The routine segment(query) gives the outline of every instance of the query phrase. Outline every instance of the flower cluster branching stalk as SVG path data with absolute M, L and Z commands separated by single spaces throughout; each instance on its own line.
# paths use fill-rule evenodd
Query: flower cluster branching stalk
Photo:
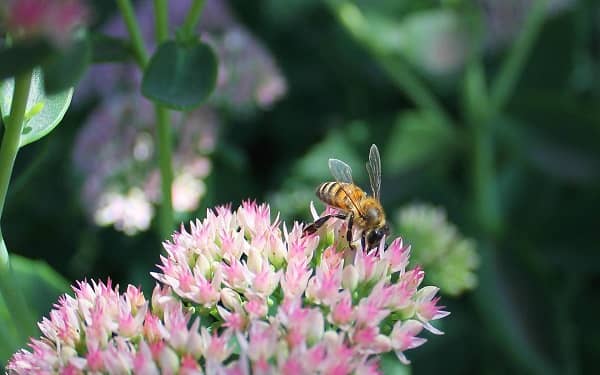
M 157 120 L 157 137 L 159 164 L 161 179 L 161 186 L 160 229 L 161 234 L 164 238 L 172 231 L 174 223 L 174 216 L 172 198 L 173 170 L 172 157 L 173 139 L 169 111 L 162 105 L 154 103 Z M 135 53 L 138 65 L 144 70 L 148 62 L 147 54 L 141 34 L 139 24 L 135 16 L 131 0 L 116 0 L 121 12 L 128 30 Z M 168 39 L 168 4 L 166 0 L 154 0 L 155 25 L 157 42 L 162 43 Z M 205 1 L 195 0 L 191 6 L 189 14 L 184 25 L 186 31 L 192 30 L 198 21 Z
M 182 32 L 185 37 L 189 37 L 193 32 L 198 22 L 204 6 L 205 0 L 194 0 L 188 12 L 184 22 L 181 28 Z
M 15 78 L 14 93 L 9 116 L 5 124 L 5 130 L 0 147 L 0 219 L 1 219 L 10 180 L 19 145 L 32 78 L 32 70 Z M 10 260 L 6 245 L 0 229 L 0 291 L 23 342 L 35 331 L 34 320 L 18 286 L 14 285 L 14 279 L 11 275 Z
M 156 103 L 154 104 L 157 120 L 157 137 L 159 164 L 161 179 L 160 231 L 162 236 L 166 236 L 171 232 L 174 221 L 172 198 L 173 168 L 172 163 L 172 145 L 173 139 L 171 129 L 171 124 L 168 111 L 165 107 Z M 140 28 L 134 13 L 132 5 L 130 0 L 118 0 L 117 2 L 127 27 L 136 56 L 137 63 L 143 69 L 147 65 L 148 61 L 147 53 L 144 46 L 144 42 L 141 36 Z M 166 41 L 168 37 L 168 6 L 165 0 L 154 0 L 156 34 L 156 38 L 159 43 Z M 195 9 L 195 2 L 192 9 L 199 18 L 200 9 Z

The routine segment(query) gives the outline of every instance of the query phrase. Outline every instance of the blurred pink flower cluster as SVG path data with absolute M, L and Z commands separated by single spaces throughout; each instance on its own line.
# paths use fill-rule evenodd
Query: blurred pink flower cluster
M 157 157 L 154 131 L 156 123 L 154 108 L 139 92 L 141 73 L 138 67 L 132 64 L 99 64 L 92 67 L 75 91 L 75 101 L 80 103 L 95 96 L 100 100 L 85 122 L 76 138 L 72 160 L 83 182 L 82 193 L 83 205 L 96 225 L 110 226 L 129 235 L 148 230 L 155 213 L 154 204 L 160 201 L 160 177 L 157 166 Z M 221 118 L 218 111 L 224 109 L 231 113 L 246 113 L 257 108 L 269 108 L 286 93 L 286 82 L 266 48 L 234 18 L 225 0 L 206 0 L 198 30 L 200 36 L 214 47 L 219 59 L 219 74 L 217 87 L 208 103 L 193 111 L 186 113 L 171 112 L 174 137 L 173 155 L 174 163 L 174 180 L 172 185 L 173 207 L 178 213 L 189 214 L 197 209 L 206 191 L 205 180 L 211 169 L 210 155 L 217 142 Z M 149 51 L 153 49 L 154 24 L 153 5 L 151 1 L 137 2 L 136 16 Z M 181 25 L 191 4 L 190 0 L 169 1 L 170 26 Z M 119 14 L 107 22 L 102 31 L 112 36 L 127 38 L 128 34 L 122 18 Z
M 21 39 L 27 39 L 39 37 L 48 39 L 58 45 L 62 45 L 70 39 L 71 35 L 75 28 L 86 23 L 88 16 L 88 10 L 83 1 L 79 0 L 7 0 L 0 7 L 0 14 L 5 21 L 7 31 L 14 37 Z
M 154 203 L 160 202 L 160 176 L 158 171 L 154 127 L 154 112 L 150 102 L 138 95 L 117 95 L 102 102 L 89 117 L 85 126 L 78 134 L 73 154 L 73 158 L 77 171 L 83 175 L 82 197 L 89 214 L 98 225 L 113 225 L 116 229 L 131 235 L 148 229 L 154 214 Z M 177 146 L 174 151 L 173 158 L 174 180 L 172 186 L 173 208 L 179 213 L 191 213 L 197 208 L 206 190 L 204 180 L 210 173 L 211 163 L 208 157 L 215 145 L 218 120 L 215 113 L 206 107 L 185 114 L 173 112 L 171 116 Z
M 424 329 L 436 334 L 442 334 L 430 322 L 448 315 L 438 303 L 437 288 L 432 286 L 420 287 L 425 272 L 419 267 L 408 269 L 410 246 L 403 246 L 401 238 L 395 239 L 385 251 L 382 246 L 366 252 L 358 250 L 352 255 L 339 222 L 326 225 L 317 235 L 303 236 L 301 224 L 295 223 L 290 230 L 277 219 L 271 222 L 269 206 L 245 201 L 236 211 L 223 206 L 208 211 L 206 219 L 192 223 L 189 231 L 183 228 L 165 243 L 166 255 L 161 257 L 160 272 L 151 274 L 159 281 L 149 301 L 132 285 L 122 294 L 110 284 L 81 282 L 75 288 L 75 297 L 63 296 L 48 317 L 39 324 L 43 337 L 30 342 L 31 351 L 22 350 L 14 355 L 8 365 L 9 374 L 43 374 L 48 373 L 79 374 L 87 372 L 149 374 L 379 374 L 379 354 L 394 351 L 402 362 L 409 363 L 404 352 L 424 344 L 426 340 L 418 335 Z

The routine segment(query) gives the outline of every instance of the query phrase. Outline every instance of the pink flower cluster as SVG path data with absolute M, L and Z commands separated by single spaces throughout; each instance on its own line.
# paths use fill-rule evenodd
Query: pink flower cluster
M 149 303 L 137 288 L 130 286 L 122 295 L 108 283 L 79 283 L 75 289 L 75 297 L 64 296 L 40 325 L 44 337 L 31 341 L 32 352 L 23 350 L 13 356 L 8 366 L 9 374 L 44 374 L 48 373 L 79 374 L 85 372 L 151 374 L 378 374 L 378 354 L 394 351 L 402 362 L 409 363 L 403 352 L 421 345 L 427 340 L 418 336 L 423 329 L 441 334 L 430 322 L 448 315 L 438 304 L 437 288 L 430 286 L 419 288 L 425 273 L 419 268 L 408 269 L 409 249 L 398 237 L 384 250 L 383 246 L 366 252 L 359 249 L 353 255 L 344 239 L 345 233 L 339 221 L 332 220 L 317 235 L 303 236 L 301 224 L 295 223 L 290 231 L 276 219 L 271 223 L 269 206 L 245 201 L 236 211 L 223 206 L 208 211 L 205 219 L 191 224 L 190 231 L 183 228 L 164 244 L 167 254 L 161 258 L 160 272 L 151 274 L 159 281 Z
M 44 37 L 60 45 L 67 41 L 75 28 L 85 23 L 88 15 L 87 8 L 81 0 L 8 0 L 0 11 L 4 12 L 4 18 L 6 19 L 7 29 L 13 36 L 19 39 L 34 37 Z

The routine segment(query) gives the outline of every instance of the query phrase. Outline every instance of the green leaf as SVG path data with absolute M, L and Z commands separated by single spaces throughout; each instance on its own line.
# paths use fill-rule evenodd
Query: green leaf
M 71 45 L 55 54 L 42 65 L 44 76 L 44 86 L 46 94 L 51 94 L 58 93 L 76 85 L 90 63 L 92 54 L 90 41 L 87 37 L 82 36 L 74 40 Z
M 189 110 L 196 107 L 208 99 L 215 87 L 218 67 L 216 57 L 211 47 L 205 44 L 198 42 L 191 45 L 181 45 L 169 40 L 161 45 L 151 59 L 144 73 L 142 85 L 142 93 L 150 99 L 171 108 L 181 110 Z
M 2 364 L 6 363 L 10 357 L 15 351 L 18 347 L 16 330 L 14 326 L 11 321 L 9 313 L 7 309 L 4 301 L 0 294 L 0 370 L 2 370 Z
M 73 89 L 68 89 L 59 93 L 50 95 L 46 95 L 43 87 L 43 76 L 40 69 L 35 69 L 33 75 L 28 101 L 26 109 L 25 122 L 19 146 L 21 147 L 38 140 L 46 135 L 58 125 L 64 116 L 69 106 L 72 97 Z M 5 118 L 10 112 L 14 87 L 14 79 L 10 79 L 0 83 L 0 112 Z
M 457 143 L 457 135 L 454 129 L 443 122 L 438 120 L 435 116 L 427 112 L 411 112 L 405 112 L 398 117 L 390 135 L 389 140 L 385 148 L 383 166 L 391 172 L 404 172 L 419 165 L 438 157 L 447 156 Z
M 70 283 L 43 261 L 33 260 L 13 254 L 10 258 L 14 277 L 18 280 L 17 285 L 20 286 L 31 309 L 34 315 L 39 318 L 47 314 L 60 295 L 70 291 Z
M 102 34 L 92 34 L 90 39 L 92 52 L 92 61 L 96 63 L 103 62 L 117 62 L 133 60 L 134 54 L 130 43 L 123 39 L 109 36 Z
M 381 358 L 380 365 L 382 373 L 386 375 L 411 375 L 411 367 L 401 363 L 393 352 L 384 354 Z
M 60 274 L 55 271 L 43 261 L 36 261 L 16 255 L 10 255 L 13 276 L 16 280 L 15 284 L 19 286 L 29 304 L 33 316 L 39 321 L 44 316 L 48 314 L 53 304 L 57 302 L 59 296 L 71 290 L 69 284 Z M 4 300 L 0 298 L 0 326 L 7 329 L 0 329 L 0 336 L 3 340 L 0 344 L 0 363 L 4 364 L 18 347 L 12 347 L 17 344 L 8 324 L 8 314 Z M 3 339 L 11 339 L 12 344 Z
M 0 81 L 17 75 L 25 72 L 40 64 L 51 54 L 53 49 L 46 41 L 40 40 L 34 40 L 36 41 L 20 42 L 12 46 L 0 49 Z

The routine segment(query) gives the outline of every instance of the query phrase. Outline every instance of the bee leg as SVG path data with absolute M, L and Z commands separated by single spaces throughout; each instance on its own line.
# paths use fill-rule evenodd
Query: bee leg
M 352 250 L 356 250 L 355 249 L 352 243 L 352 238 L 353 220 L 353 216 L 355 216 L 351 213 L 347 216 L 349 216 L 348 225 L 346 236 L 347 242 L 348 240 L 349 245 Z
M 366 245 L 366 236 L 364 232 L 363 233 L 361 237 L 361 244 L 363 251 L 367 252 L 365 251 L 369 250 L 366 248 L 367 243 Z
M 348 217 L 347 216 L 343 214 L 333 214 L 329 215 L 326 215 L 316 220 L 312 223 L 303 229 L 303 233 L 304 235 L 308 234 L 312 234 L 314 233 L 324 225 L 328 220 L 332 218 L 336 218 L 344 220 Z

